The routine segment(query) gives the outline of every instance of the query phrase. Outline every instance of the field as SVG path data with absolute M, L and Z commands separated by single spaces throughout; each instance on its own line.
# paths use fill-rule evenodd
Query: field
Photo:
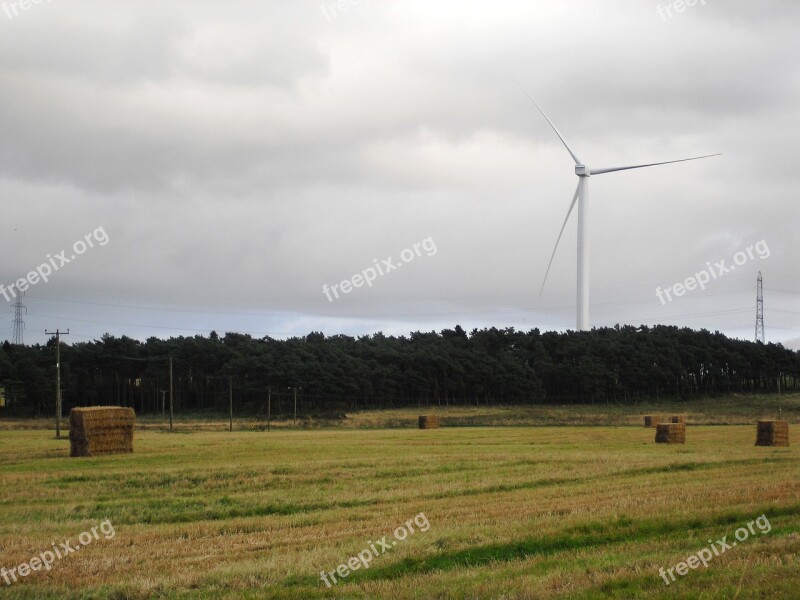
M 791 448 L 755 448 L 755 420 L 767 407 L 730 398 L 706 415 L 696 407 L 558 407 L 551 409 L 453 409 L 439 411 L 448 427 L 424 432 L 404 426 L 420 411 L 357 414 L 335 427 L 292 431 L 284 422 L 272 431 L 214 431 L 224 420 L 172 434 L 153 428 L 136 431 L 135 454 L 87 459 L 68 459 L 68 443 L 39 428 L 15 429 L 7 421 L 0 435 L 0 568 L 16 566 L 105 522 L 96 540 L 9 586 L 0 578 L 0 598 L 735 598 L 796 598 L 800 579 L 800 454 L 793 418 Z M 654 430 L 640 427 L 640 416 L 654 409 L 690 415 L 686 446 L 654 445 Z M 720 540 L 735 541 L 734 533 L 764 515 L 741 542 L 666 586 L 660 574 Z M 320 579 L 385 536 L 389 549 L 378 544 L 367 569 L 358 568 L 329 588 Z M 546 426 L 534 427 L 525 422 L 535 410 Z M 800 400 L 797 396 L 783 400 L 793 416 Z M 394 530 L 413 529 L 404 540 L 396 540 Z M 481 419 L 496 426 L 475 427 Z

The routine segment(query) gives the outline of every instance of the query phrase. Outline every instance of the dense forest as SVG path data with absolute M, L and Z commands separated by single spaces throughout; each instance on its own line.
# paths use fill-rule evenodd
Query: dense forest
M 283 341 L 234 334 L 140 340 L 107 335 L 97 341 L 61 346 L 61 381 L 64 415 L 74 406 L 111 405 L 133 406 L 138 413 L 161 413 L 168 398 L 172 362 L 174 405 L 177 412 L 227 411 L 231 389 L 238 414 L 261 415 L 269 392 L 272 414 L 289 414 L 296 388 L 303 415 L 323 415 L 363 408 L 442 405 L 499 405 L 543 403 L 633 403 L 646 399 L 684 398 L 775 390 L 779 385 L 788 390 L 797 389 L 800 378 L 800 354 L 778 345 L 733 340 L 719 333 L 659 326 L 602 328 L 587 332 L 545 333 L 496 328 L 465 332 L 462 328 L 394 337 L 378 334 L 356 338 L 315 333 Z M 0 353 L 0 391 L 4 396 L 0 413 L 5 416 L 51 415 L 55 405 L 55 341 L 46 345 L 15 346 L 5 342 Z

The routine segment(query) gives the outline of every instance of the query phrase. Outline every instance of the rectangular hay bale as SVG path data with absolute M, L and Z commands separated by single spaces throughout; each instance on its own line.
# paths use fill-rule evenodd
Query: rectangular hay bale
M 671 423 L 685 423 L 685 416 L 681 415 L 676 415 L 671 417 Z
M 685 437 L 686 427 L 685 423 L 664 423 L 657 425 L 656 435 L 655 439 L 656 443 L 677 444 L 685 444 Z
M 116 407 L 86 407 L 71 409 L 69 423 L 70 457 L 88 457 L 108 454 L 127 453 L 133 453 L 133 434 L 135 423 L 135 413 L 132 408 Z
M 789 446 L 789 429 L 787 421 L 773 420 L 759 420 L 757 427 L 757 435 L 756 446 Z
M 440 427 L 439 416 L 429 415 L 427 416 L 419 416 L 418 423 L 419 429 L 435 429 Z
M 659 415 L 645 415 L 644 418 L 644 427 L 656 427 L 661 421 L 662 417 Z

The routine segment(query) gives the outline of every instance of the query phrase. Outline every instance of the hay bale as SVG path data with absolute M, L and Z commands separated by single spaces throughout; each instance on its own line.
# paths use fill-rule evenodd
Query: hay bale
M 114 407 L 88 407 L 86 408 L 73 408 L 70 413 L 69 426 L 69 437 L 71 445 L 70 457 L 81 457 L 133 452 L 133 433 L 135 422 L 135 413 L 132 408 Z
M 756 446 L 789 446 L 789 429 L 787 421 L 773 420 L 759 420 L 757 427 L 757 435 Z
M 419 416 L 418 423 L 419 429 L 435 429 L 440 427 L 440 422 L 438 416 L 429 415 L 427 416 Z
M 686 427 L 685 423 L 664 423 L 657 425 L 656 437 L 655 439 L 656 443 L 677 444 L 685 444 L 685 437 Z
M 661 421 L 661 415 L 648 415 L 644 417 L 644 427 L 649 427 L 647 428 L 656 427 Z
M 671 416 L 671 423 L 685 423 L 685 416 L 681 415 Z

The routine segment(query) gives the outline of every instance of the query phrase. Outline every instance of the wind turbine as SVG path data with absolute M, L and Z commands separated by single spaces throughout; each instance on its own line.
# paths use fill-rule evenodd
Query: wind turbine
M 621 171 L 697 160 L 722 155 L 714 154 L 663 162 L 625 166 L 593 169 L 581 161 L 565 140 L 555 125 L 540 106 L 526 90 L 522 88 L 524 92 L 546 119 L 569 153 L 575 163 L 575 174 L 579 178 L 576 190 L 550 259 L 540 293 L 542 293 L 560 241 L 568 221 L 577 201 L 578 207 L 577 268 L 577 328 L 580 332 L 589 330 L 589 258 L 588 211 L 588 200 L 589 176 L 598 175 Z

